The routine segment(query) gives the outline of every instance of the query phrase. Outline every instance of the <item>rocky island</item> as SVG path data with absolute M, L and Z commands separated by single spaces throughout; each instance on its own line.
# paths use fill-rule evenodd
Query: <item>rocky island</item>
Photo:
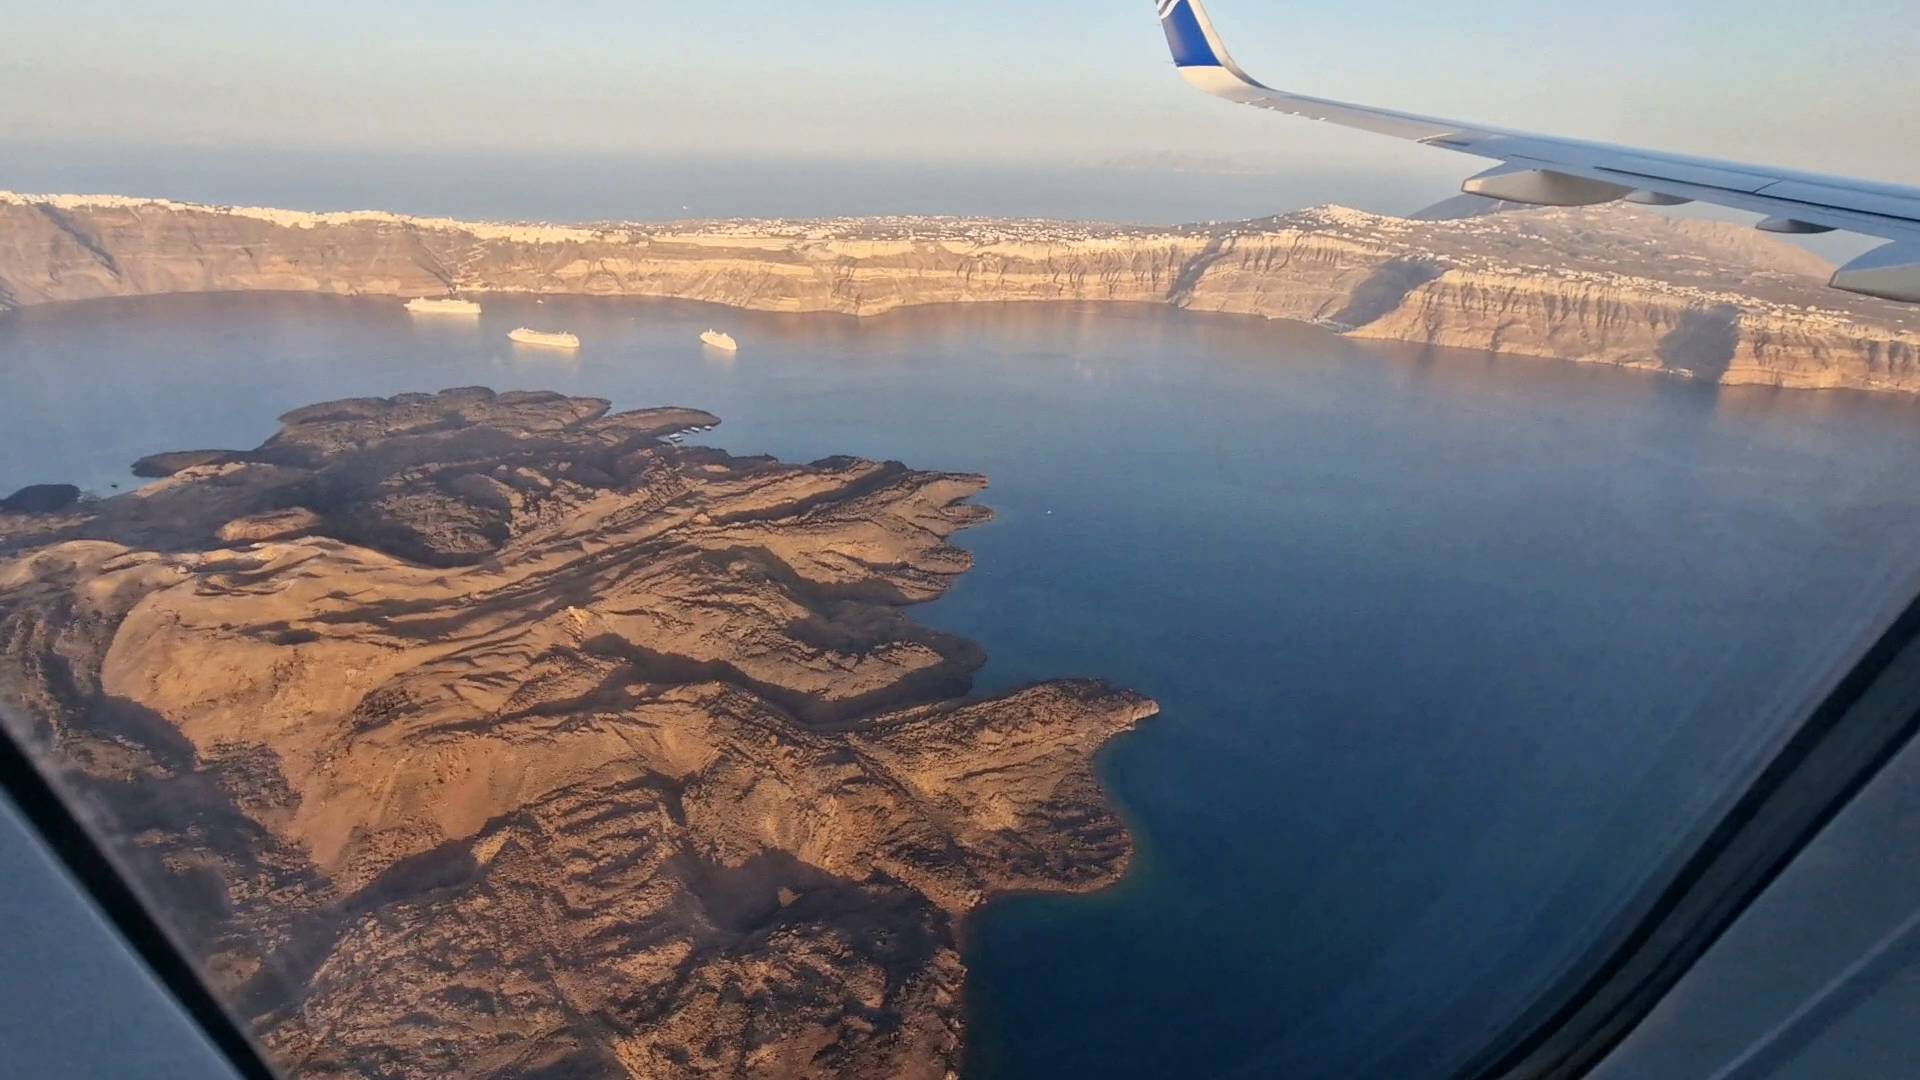
M 33 499 L 0 510 L 0 712 L 119 849 L 214 984 L 290 1073 L 305 1076 L 948 1077 L 957 1067 L 963 1034 L 957 922 L 987 897 L 1006 890 L 1094 890 L 1124 871 L 1131 843 L 1098 789 L 1089 762 L 1102 743 L 1155 712 L 1147 698 L 1087 680 L 1053 681 L 984 700 L 964 696 L 983 655 L 973 643 L 913 624 L 901 609 L 939 596 L 971 560 L 947 539 L 988 513 L 968 502 L 985 480 L 847 457 L 797 465 L 671 443 L 664 435 L 718 421 L 688 408 L 612 413 L 604 400 L 474 388 L 307 406 L 257 449 L 156 455 L 141 464 L 154 483 L 108 500 Z
M 1920 392 L 1920 309 L 1828 290 L 1829 265 L 1808 252 L 1733 224 L 1672 218 L 1630 206 L 1478 213 L 1493 203 L 1405 218 L 1327 206 L 1252 221 L 1163 227 L 917 217 L 563 225 L 468 222 L 376 212 L 316 213 L 120 197 L 0 194 L 0 310 L 43 303 L 174 292 L 272 290 L 403 297 L 502 292 L 681 298 L 762 310 L 875 315 L 910 305 L 983 302 L 1132 302 L 1312 322 L 1352 336 L 1634 367 L 1727 384 Z

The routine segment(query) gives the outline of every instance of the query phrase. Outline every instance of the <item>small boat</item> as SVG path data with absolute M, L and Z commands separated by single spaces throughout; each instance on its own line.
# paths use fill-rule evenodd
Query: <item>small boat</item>
M 558 349 L 579 349 L 580 341 L 576 335 L 566 332 L 549 332 L 522 327 L 512 330 L 508 335 L 510 340 L 519 344 Z
M 713 329 L 709 329 L 700 335 L 700 341 L 709 346 L 729 352 L 738 351 L 738 344 L 731 335 Z
M 482 313 L 479 304 L 471 301 L 453 298 L 436 298 L 418 297 L 408 301 L 405 306 L 408 311 L 419 314 L 476 316 Z

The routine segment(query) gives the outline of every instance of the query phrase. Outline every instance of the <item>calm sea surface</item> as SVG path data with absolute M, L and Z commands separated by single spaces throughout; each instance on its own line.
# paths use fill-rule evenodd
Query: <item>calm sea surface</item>
M 1576 365 L 1351 343 L 1309 328 L 1154 308 L 1001 306 L 915 311 L 870 320 L 750 314 L 669 302 L 495 300 L 477 323 L 409 318 L 393 301 L 251 296 L 144 300 L 28 311 L 0 322 L 0 489 L 62 479 L 108 494 L 135 457 L 153 450 L 257 444 L 284 409 L 326 398 L 480 384 L 608 396 L 620 407 L 686 403 L 724 417 L 710 443 L 798 460 L 845 452 L 989 474 L 994 523 L 961 535 L 978 568 L 919 618 L 979 639 L 993 655 L 982 690 L 1058 675 L 1100 675 L 1154 695 L 1165 713 L 1103 754 L 1102 774 L 1136 830 L 1141 856 L 1122 886 L 1092 898 L 1013 898 L 968 924 L 974 1076 L 1430 1077 L 1445 1074 L 1586 946 L 1912 581 L 1920 564 L 1920 403 L 1854 394 L 1723 389 Z M 514 349 L 504 331 L 521 324 L 572 329 L 587 343 L 576 359 Z M 694 338 L 715 324 L 742 340 L 735 360 L 703 352 Z

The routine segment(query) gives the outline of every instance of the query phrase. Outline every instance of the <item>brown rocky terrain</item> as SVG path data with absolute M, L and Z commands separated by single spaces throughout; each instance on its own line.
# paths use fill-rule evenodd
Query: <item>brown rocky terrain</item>
M 672 297 L 766 310 L 877 314 L 909 305 L 1001 301 L 1142 302 L 1314 322 L 1357 336 L 1643 368 L 1729 383 L 1920 392 L 1920 316 L 1914 308 L 1837 292 L 1823 286 L 1831 267 L 1803 250 L 1732 224 L 1674 219 L 1625 205 L 1411 220 L 1328 206 L 1246 223 L 1160 228 L 929 218 L 615 224 L 573 227 L 476 223 L 372 213 L 315 214 L 110 197 L 0 195 L 0 307 L 168 292 L 279 290 L 402 296 L 504 292 Z
M 123 496 L 0 511 L 0 711 L 113 841 L 222 992 L 290 1072 L 304 1076 L 948 1077 L 962 1040 L 957 922 L 988 895 L 1007 890 L 1090 890 L 1116 880 L 1131 848 L 1090 772 L 1096 748 L 1154 711 L 1149 700 L 1090 681 L 1048 682 L 984 701 L 962 697 L 983 657 L 974 644 L 910 623 L 901 607 L 937 597 L 970 562 L 947 538 L 987 513 L 968 502 L 985 480 L 842 457 L 799 466 L 675 444 L 663 436 L 716 419 L 686 408 L 610 414 L 603 400 L 469 389 L 316 405 L 289 413 L 279 434 L 255 450 L 156 456 L 142 466 L 162 479 Z

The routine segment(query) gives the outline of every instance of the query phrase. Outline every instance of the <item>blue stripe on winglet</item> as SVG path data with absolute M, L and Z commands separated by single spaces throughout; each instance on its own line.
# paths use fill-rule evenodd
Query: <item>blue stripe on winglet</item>
M 1177 67 L 1221 66 L 1188 0 L 1179 0 L 1162 22 Z

